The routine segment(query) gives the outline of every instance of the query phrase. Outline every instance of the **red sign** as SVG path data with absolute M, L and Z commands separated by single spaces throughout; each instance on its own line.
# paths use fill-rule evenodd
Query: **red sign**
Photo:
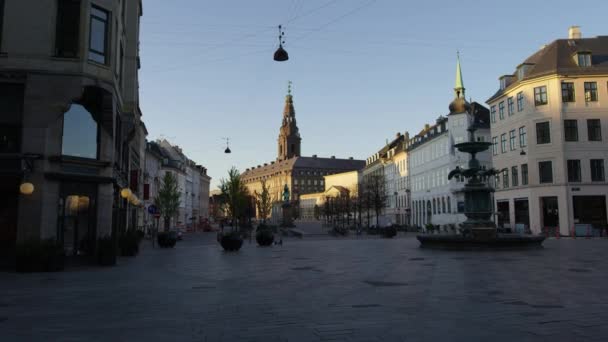
M 159 217 L 160 219 L 161 214 L 160 213 L 156 213 L 155 212 L 154 217 L 158 219 Z

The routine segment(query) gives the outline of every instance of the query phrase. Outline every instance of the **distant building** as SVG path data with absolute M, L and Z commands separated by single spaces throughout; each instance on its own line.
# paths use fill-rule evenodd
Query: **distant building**
M 331 175 L 324 176 L 324 180 L 325 188 L 323 192 L 312 193 L 300 195 L 299 206 L 300 204 L 300 220 L 310 221 L 319 219 L 319 215 L 327 199 L 339 196 L 348 196 L 352 198 L 358 196 L 360 179 L 362 174 L 361 171 L 349 171 L 342 173 L 338 173 Z
M 291 91 L 290 89 L 285 100 L 282 123 L 278 140 L 278 155 L 276 161 L 248 168 L 242 173 L 242 179 L 251 193 L 261 192 L 262 181 L 265 181 L 270 190 L 273 201 L 282 201 L 282 192 L 286 184 L 290 191 L 290 200 L 298 201 L 301 195 L 323 191 L 325 184 L 324 176 L 333 174 L 362 169 L 365 165 L 364 161 L 351 159 L 338 159 L 334 157 L 322 158 L 315 155 L 308 157 L 301 157 L 301 138 L 296 122 L 295 111 Z M 273 211 L 273 215 L 276 219 L 277 209 Z
M 409 172 L 411 183 L 411 205 L 412 211 L 411 224 L 420 227 L 430 224 L 443 226 L 450 225 L 455 226 L 465 220 L 464 211 L 464 195 L 462 191 L 464 184 L 464 179 L 454 178 L 448 181 L 448 173 L 457 167 L 468 168 L 469 154 L 460 152 L 453 145 L 470 140 L 468 128 L 473 125 L 478 129 L 475 133 L 477 141 L 490 141 L 489 110 L 476 102 L 470 103 L 465 99 L 465 91 L 460 64 L 458 59 L 455 89 L 455 98 L 449 106 L 450 113 L 446 117 L 440 116 L 432 126 L 428 125 L 418 134 L 409 140 L 406 147 L 409 154 Z M 490 151 L 477 153 L 477 158 L 481 165 L 489 169 L 492 167 Z
M 179 189 L 181 193 L 179 211 L 171 220 L 170 228 L 179 228 L 196 229 L 205 220 L 209 218 L 209 188 L 211 179 L 207 174 L 207 169 L 189 159 L 178 146 L 173 145 L 168 141 L 164 139 L 147 143 L 146 160 L 145 188 L 149 190 L 144 198 L 146 207 L 153 204 L 162 183 L 165 173 L 170 172 L 176 177 Z M 153 227 L 156 223 L 152 214 L 147 213 L 145 219 L 148 227 Z M 159 224 L 159 228 L 164 229 L 162 219 Z
M 558 39 L 540 49 L 517 66 L 514 73 L 501 76 L 499 90 L 486 101 L 491 109 L 492 138 L 494 143 L 493 156 L 495 168 L 505 170 L 497 182 L 495 195 L 498 225 L 512 228 L 529 229 L 536 234 L 542 231 L 557 232 L 566 235 L 577 226 L 584 232 L 591 228 L 607 228 L 606 196 L 608 192 L 605 169 L 608 156 L 608 36 L 582 38 L 580 27 L 570 27 L 568 39 Z

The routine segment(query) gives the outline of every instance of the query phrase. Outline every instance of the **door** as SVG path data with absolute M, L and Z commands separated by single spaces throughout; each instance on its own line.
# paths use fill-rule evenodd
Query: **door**
M 93 255 L 96 238 L 96 215 L 97 185 L 88 183 L 63 183 L 61 187 L 61 194 L 59 202 L 60 220 L 58 235 L 60 241 L 62 241 L 66 255 L 73 256 L 88 256 Z
M 527 198 L 525 199 L 514 199 L 515 223 L 515 229 L 521 232 L 529 230 L 529 203 Z
M 19 185 L 19 176 L 0 176 L 0 255 L 4 254 L 4 251 L 8 253 L 14 249 L 16 241 L 18 215 Z
M 558 197 L 541 197 L 542 218 L 543 228 L 552 231 L 557 228 L 559 223 L 558 204 Z

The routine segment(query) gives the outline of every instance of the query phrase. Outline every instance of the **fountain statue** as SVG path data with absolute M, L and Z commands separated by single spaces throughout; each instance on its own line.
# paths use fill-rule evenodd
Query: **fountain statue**
M 489 184 L 490 178 L 501 172 L 494 169 L 485 169 L 476 158 L 476 154 L 487 150 L 493 143 L 480 141 L 475 141 L 475 135 L 476 128 L 474 124 L 466 130 L 469 132 L 469 141 L 454 145 L 460 151 L 471 155 L 468 164 L 468 170 L 457 167 L 448 174 L 448 179 L 458 176 L 463 177 L 467 180 L 463 190 L 465 197 L 464 213 L 467 219 L 461 225 L 461 234 L 439 235 L 421 235 L 417 237 L 422 247 L 429 248 L 454 249 L 507 248 L 536 248 L 541 247 L 545 237 L 519 234 L 499 234 L 492 219 L 493 211 L 493 203 L 491 194 L 494 190 Z

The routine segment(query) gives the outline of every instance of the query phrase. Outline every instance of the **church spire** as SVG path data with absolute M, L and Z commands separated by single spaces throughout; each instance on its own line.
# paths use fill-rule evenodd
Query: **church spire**
M 283 113 L 283 118 L 278 141 L 278 160 L 284 160 L 300 156 L 300 149 L 301 139 L 297 125 L 295 115 L 295 111 L 293 103 L 292 88 L 292 84 L 289 80 Z
M 460 97 L 464 98 L 465 96 L 465 90 L 463 81 L 462 77 L 461 64 L 460 66 L 459 52 L 457 52 L 457 56 L 456 75 L 455 87 L 454 89 L 456 93 L 456 97 Z

